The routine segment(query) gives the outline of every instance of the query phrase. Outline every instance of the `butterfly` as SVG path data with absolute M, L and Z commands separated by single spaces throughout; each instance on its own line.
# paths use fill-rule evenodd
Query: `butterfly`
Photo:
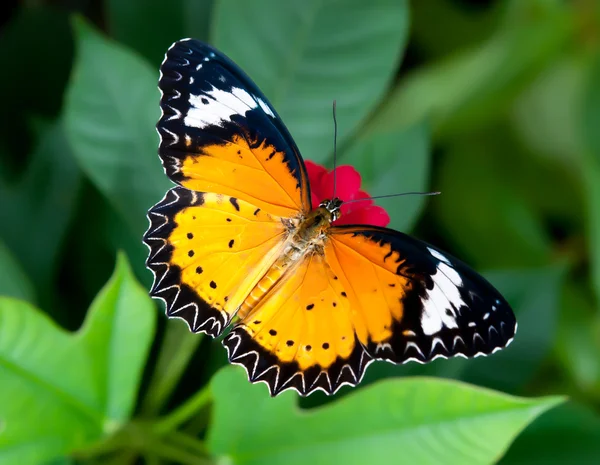
M 159 155 L 167 176 L 176 184 L 148 213 L 150 225 L 143 238 L 150 250 L 147 265 L 155 275 L 151 295 L 165 301 L 167 316 L 184 319 L 192 331 L 219 337 L 232 327 L 222 340 L 231 363 L 243 365 L 251 382 L 265 382 L 272 396 L 290 388 L 305 396 L 317 390 L 333 395 L 342 385 L 358 385 L 371 361 L 382 360 L 398 364 L 410 361 L 425 363 L 440 357 L 489 355 L 511 343 L 518 325 L 509 304 L 488 281 L 457 259 L 424 242 L 394 230 L 368 225 L 336 225 L 343 202 L 335 197 L 312 206 L 309 180 L 303 160 L 295 143 L 278 114 L 251 79 L 226 56 L 210 46 L 190 38 L 172 44 L 160 69 L 161 117 L 156 127 L 160 136 Z

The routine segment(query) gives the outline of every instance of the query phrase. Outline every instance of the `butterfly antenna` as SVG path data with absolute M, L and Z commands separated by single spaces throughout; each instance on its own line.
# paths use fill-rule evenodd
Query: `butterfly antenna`
M 395 194 L 383 195 L 365 198 L 355 199 L 344 202 L 344 204 L 363 201 L 380 199 L 387 198 L 403 196 L 410 195 L 416 195 L 429 196 L 438 195 L 442 193 L 438 191 L 433 192 L 410 192 Z
M 334 132 L 334 148 L 333 171 L 334 176 L 333 183 L 333 193 L 332 198 L 335 198 L 337 172 L 336 174 L 337 160 L 337 129 L 336 106 L 336 100 L 333 100 L 333 110 Z

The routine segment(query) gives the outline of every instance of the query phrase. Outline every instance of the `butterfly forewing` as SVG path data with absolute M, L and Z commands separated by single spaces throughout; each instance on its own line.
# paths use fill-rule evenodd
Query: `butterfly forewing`
M 195 40 L 185 40 L 176 43 L 170 48 L 161 67 L 159 86 L 162 93 L 161 102 L 162 115 L 156 127 L 161 138 L 159 153 L 168 176 L 174 181 L 189 189 L 204 192 L 216 192 L 240 198 L 280 216 L 292 216 L 299 211 L 310 211 L 310 190 L 303 161 L 293 140 L 278 116 L 254 83 L 235 64 L 212 48 Z

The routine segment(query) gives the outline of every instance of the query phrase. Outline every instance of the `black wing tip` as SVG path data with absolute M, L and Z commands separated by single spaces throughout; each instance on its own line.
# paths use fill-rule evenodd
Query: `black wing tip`
M 302 371 L 296 362 L 282 362 L 274 355 L 263 348 L 243 329 L 237 328 L 230 332 L 223 340 L 223 344 L 227 350 L 229 362 L 238 365 L 243 366 L 251 383 L 264 382 L 267 386 L 271 396 L 276 396 L 282 392 L 290 389 L 295 391 L 301 396 L 307 396 L 319 390 L 328 395 L 333 395 L 344 385 L 355 386 L 360 383 L 367 367 L 373 361 L 358 342 L 348 360 L 339 358 L 325 370 L 317 365 Z
M 191 331 L 195 333 L 202 332 L 213 337 L 217 337 L 222 334 L 228 323 L 226 315 L 205 301 L 186 284 L 181 283 L 181 268 L 170 263 L 172 255 L 172 247 L 168 242 L 168 237 L 176 225 L 173 219 L 175 213 L 185 207 L 200 202 L 202 194 L 179 187 L 171 188 L 162 200 L 148 211 L 149 227 L 143 237 L 143 241 L 149 249 L 149 255 L 146 261 L 146 266 L 153 274 L 154 278 L 150 293 L 152 297 L 162 300 L 165 304 L 167 317 L 183 319 L 187 323 Z

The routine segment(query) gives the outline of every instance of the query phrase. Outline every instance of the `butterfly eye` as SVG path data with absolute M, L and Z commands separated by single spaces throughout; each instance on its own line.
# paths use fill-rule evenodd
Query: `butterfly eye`
M 318 206 L 326 209 L 330 213 L 332 218 L 331 221 L 335 221 L 339 218 L 341 213 L 340 209 L 343 202 L 340 198 L 334 198 L 333 199 L 324 201 Z

